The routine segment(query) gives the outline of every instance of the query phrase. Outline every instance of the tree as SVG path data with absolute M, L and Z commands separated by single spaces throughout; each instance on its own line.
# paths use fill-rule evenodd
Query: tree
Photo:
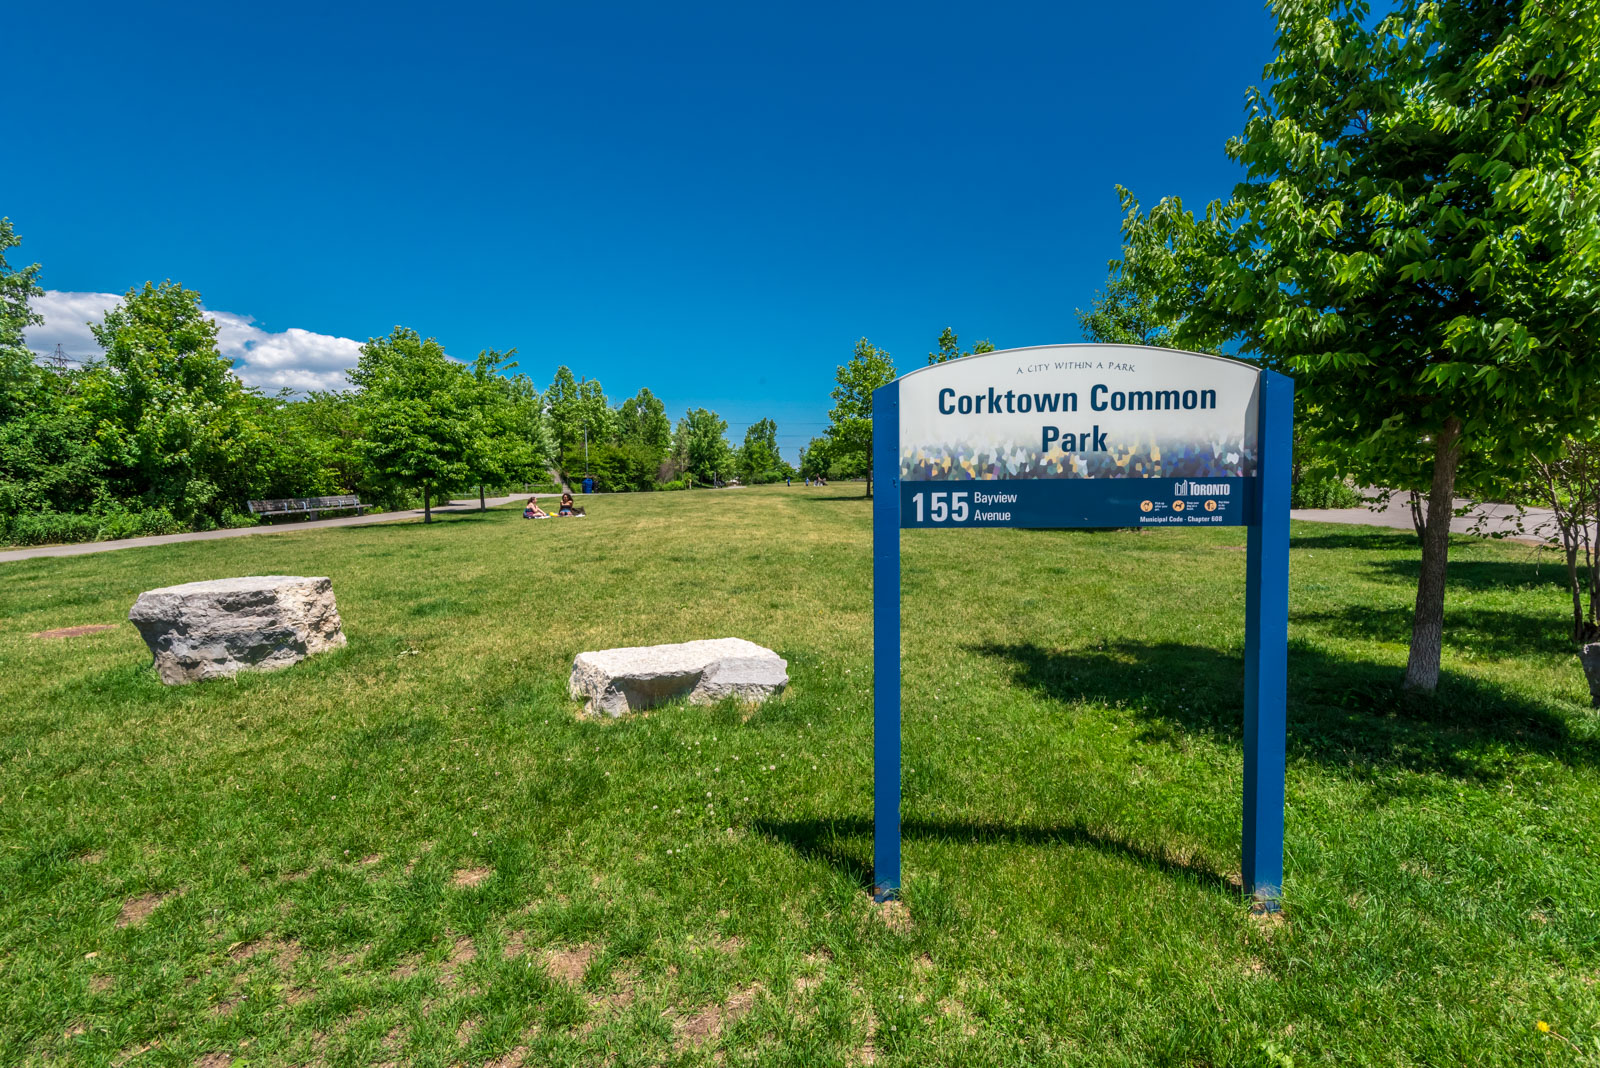
M 620 441 L 637 443 L 654 452 L 658 457 L 665 456 L 671 447 L 672 423 L 666 415 L 663 402 L 646 387 L 640 389 L 635 396 L 624 401 L 618 411 L 618 437 Z
M 866 476 L 866 496 L 872 496 L 872 392 L 895 379 L 896 375 L 889 353 L 872 346 L 864 336 L 857 342 L 851 360 L 836 370 L 836 387 L 830 395 L 836 404 L 830 412 L 830 424 L 826 431 L 830 444 L 828 452 L 833 465 L 843 478 Z
M 1495 486 L 1593 417 L 1584 402 L 1600 377 L 1600 321 L 1595 282 L 1600 264 L 1600 32 L 1600 5 L 1578 0 L 1515 4 L 1476 0 L 1406 4 L 1374 23 L 1358 0 L 1311 5 L 1278 0 L 1278 56 L 1266 67 L 1267 91 L 1252 90 L 1245 132 L 1226 146 L 1248 177 L 1199 219 L 1170 199 L 1143 215 L 1124 189 L 1125 236 L 1137 282 L 1175 320 L 1174 343 L 1219 336 L 1236 338 L 1242 351 L 1292 375 L 1318 441 L 1345 473 L 1369 484 L 1427 491 L 1427 515 L 1405 688 L 1432 693 L 1439 679 L 1450 515 L 1456 492 Z
M 730 474 L 734 463 L 733 451 L 725 437 L 728 424 L 714 412 L 704 408 L 691 409 L 679 422 L 675 434 L 675 458 L 681 463 L 681 469 L 697 482 L 711 484 Z
M 533 458 L 532 444 L 524 433 L 523 416 L 516 406 L 516 394 L 504 373 L 518 365 L 510 358 L 516 354 L 513 349 L 504 353 L 494 350 L 481 350 L 472 367 L 471 401 L 469 441 L 466 463 L 478 487 L 480 499 L 480 511 L 486 510 L 484 482 L 504 481 L 528 470 Z
M 122 499 L 138 499 L 148 508 L 164 509 L 181 523 L 213 522 L 238 509 L 252 490 L 265 446 L 249 418 L 250 403 L 230 364 L 217 350 L 215 322 L 205 315 L 199 294 L 170 281 L 133 289 L 91 329 L 105 356 L 83 378 L 83 404 L 95 420 L 94 434 L 112 493 Z
M 571 370 L 563 364 L 557 370 L 550 386 L 545 393 L 546 412 L 558 459 L 564 459 L 573 443 L 582 439 L 582 407 L 577 382 Z
M 458 485 L 470 477 L 473 442 L 473 420 L 476 385 L 466 367 L 450 359 L 434 338 L 423 339 L 416 331 L 398 325 L 387 338 L 372 338 L 362 346 L 357 367 L 348 376 L 360 391 L 359 407 L 363 431 L 362 455 L 379 477 L 391 483 L 414 487 L 422 493 L 426 523 L 431 521 L 431 499 L 436 491 Z
M 825 436 L 812 439 L 801 451 L 801 458 L 799 473 L 801 477 L 811 479 L 832 477 L 832 469 L 830 453 L 831 441 Z
M 777 431 L 775 422 L 769 418 L 763 418 L 747 428 L 743 444 L 738 453 L 738 466 L 742 479 L 751 484 L 782 478 L 781 470 L 784 466 L 776 439 Z
M 1096 293 L 1089 311 L 1075 309 L 1081 333 L 1085 341 L 1106 344 L 1141 345 L 1169 347 L 1174 321 L 1158 307 L 1158 294 L 1149 290 L 1137 273 L 1124 270 L 1122 259 L 1108 262 L 1108 277 L 1104 290 Z
M 20 244 L 9 219 L 0 217 L 0 420 L 10 419 L 31 407 L 33 396 L 42 384 L 42 374 L 26 344 L 25 334 L 28 327 L 43 323 L 43 318 L 31 310 L 30 299 L 44 294 L 37 281 L 40 265 L 36 263 L 24 268 L 11 268 L 6 260 L 5 251 Z
M 995 346 L 987 339 L 977 342 L 971 352 L 960 350 L 958 337 L 951 327 L 945 327 L 937 341 L 939 351 L 928 353 L 928 365 L 935 365 L 953 360 L 995 351 Z

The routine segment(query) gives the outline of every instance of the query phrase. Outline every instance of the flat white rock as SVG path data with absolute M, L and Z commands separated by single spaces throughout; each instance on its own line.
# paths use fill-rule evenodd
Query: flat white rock
M 246 670 L 267 671 L 285 668 L 308 656 L 346 643 L 329 578 L 272 575 L 194 582 L 141 593 L 128 615 L 145 639 L 163 683 L 172 685 L 230 676 Z
M 630 647 L 580 653 L 574 660 L 569 686 L 571 696 L 587 700 L 586 711 L 613 716 L 648 708 L 680 696 L 698 704 L 710 704 L 730 696 L 754 703 L 781 692 L 787 684 L 786 662 L 771 650 L 740 638 L 723 638 L 653 646 Z

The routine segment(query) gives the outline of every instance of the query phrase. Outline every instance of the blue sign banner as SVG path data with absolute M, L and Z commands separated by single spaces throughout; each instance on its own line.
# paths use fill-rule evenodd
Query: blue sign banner
M 1037 528 L 1196 527 L 1241 526 L 1255 521 L 1256 478 L 1141 479 L 1007 479 L 970 481 L 900 482 L 901 527 L 990 527 L 1003 526 Z

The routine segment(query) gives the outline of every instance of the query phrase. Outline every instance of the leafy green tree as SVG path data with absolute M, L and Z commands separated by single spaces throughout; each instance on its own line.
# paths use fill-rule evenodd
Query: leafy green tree
M 801 477 L 811 479 L 832 477 L 832 469 L 830 453 L 831 441 L 827 436 L 812 439 L 801 451 L 799 473 Z
M 415 331 L 398 325 L 387 338 L 372 338 L 362 346 L 358 365 L 348 376 L 360 391 L 358 404 L 363 433 L 360 451 L 378 478 L 394 485 L 413 487 L 422 493 L 426 522 L 431 522 L 432 495 L 465 482 L 471 474 L 476 383 L 466 367 L 450 359 L 435 339 L 424 339 Z
M 30 299 L 44 294 L 37 281 L 40 265 L 36 263 L 23 268 L 12 268 L 6 261 L 6 251 L 21 244 L 8 218 L 0 218 L 0 420 L 7 420 L 32 408 L 35 395 L 43 385 L 44 371 L 38 367 L 26 343 L 25 335 L 28 327 L 42 323 L 43 318 L 31 310 Z
M 95 420 L 94 433 L 112 492 L 122 500 L 138 500 L 144 507 L 162 509 L 186 524 L 215 522 L 238 512 L 260 478 L 262 442 L 249 418 L 251 405 L 229 362 L 216 348 L 216 324 L 204 314 L 199 294 L 170 281 L 132 290 L 91 329 L 105 356 L 82 379 L 84 404 Z
M 1592 0 L 1406 2 L 1376 21 L 1357 0 L 1316 4 L 1277 0 L 1278 54 L 1265 70 L 1268 90 L 1252 90 L 1246 129 L 1226 150 L 1248 173 L 1228 202 L 1213 204 L 1200 219 L 1168 199 L 1144 215 L 1126 193 L 1125 240 L 1140 287 L 1159 296 L 1158 311 L 1175 319 L 1175 344 L 1219 336 L 1235 338 L 1243 351 L 1293 375 L 1319 444 L 1361 483 L 1428 491 L 1427 516 L 1405 687 L 1432 693 L 1439 677 L 1449 524 L 1457 491 L 1487 489 L 1524 470 L 1531 456 L 1550 455 L 1561 435 L 1593 420 L 1591 397 L 1600 375 L 1600 328 L 1595 284 L 1600 268 L 1600 15 Z
M 769 418 L 763 418 L 747 428 L 743 444 L 738 453 L 738 468 L 743 479 L 748 483 L 754 484 L 782 478 L 783 463 L 777 442 L 777 430 L 775 422 Z
M 704 408 L 696 408 L 688 411 L 678 424 L 675 433 L 675 459 L 683 472 L 698 483 L 710 484 L 730 476 L 735 465 L 733 451 L 725 436 L 728 424 L 714 412 Z
M 987 339 L 977 342 L 970 352 L 961 350 L 958 337 L 951 327 L 945 327 L 937 340 L 938 350 L 928 354 L 928 365 L 935 365 L 952 360 L 995 351 L 995 346 Z
M 663 458 L 671 448 L 672 424 L 666 414 L 663 402 L 645 386 L 635 396 L 624 401 L 618 411 L 618 423 L 617 436 L 620 441 L 637 443 Z
M 1077 308 L 1076 313 L 1082 337 L 1087 341 L 1105 344 L 1141 345 L 1171 347 L 1173 320 L 1158 307 L 1158 294 L 1149 290 L 1137 272 L 1125 271 L 1122 260 L 1111 260 L 1108 265 L 1108 277 L 1104 290 L 1096 293 L 1089 312 Z
M 512 472 L 512 477 L 520 477 L 531 480 L 545 478 L 556 454 L 546 418 L 544 399 L 532 381 L 525 374 L 516 374 L 507 380 L 510 399 L 516 417 L 517 433 L 526 445 L 526 468 Z
M 486 510 L 484 484 L 507 481 L 528 472 L 534 463 L 533 443 L 525 432 L 525 413 L 517 408 L 518 392 L 504 374 L 518 365 L 510 358 L 516 353 L 514 349 L 504 353 L 494 350 L 482 350 L 472 365 L 470 446 L 465 460 L 479 491 L 480 511 Z
M 564 458 L 575 442 L 581 440 L 582 428 L 582 404 L 576 379 L 571 370 L 563 364 L 556 370 L 554 378 L 544 395 L 548 424 L 558 457 Z
M 25 331 L 43 320 L 31 309 L 30 300 L 43 294 L 37 282 L 39 264 L 15 270 L 6 262 L 5 251 L 20 244 L 8 219 L 0 218 L 0 519 L 21 514 L 87 511 L 94 506 L 103 489 L 104 471 L 93 437 L 93 423 L 73 398 L 82 373 L 74 372 L 58 377 L 38 365 L 26 346 Z
M 888 352 L 875 347 L 864 337 L 857 342 L 851 360 L 836 370 L 836 386 L 830 395 L 836 404 L 830 411 L 830 424 L 826 431 L 830 442 L 828 453 L 834 470 L 846 478 L 866 476 L 866 496 L 872 496 L 872 392 L 895 379 L 896 374 Z

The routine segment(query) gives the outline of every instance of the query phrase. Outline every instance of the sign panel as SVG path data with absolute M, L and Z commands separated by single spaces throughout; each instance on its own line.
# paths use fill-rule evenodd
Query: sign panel
M 1146 347 L 1098 345 L 1058 345 L 998 351 L 923 368 L 899 379 L 899 460 L 901 526 L 976 526 L 1071 527 L 1243 525 L 1254 515 L 1259 453 L 1260 370 L 1253 365 L 1225 358 Z
M 901 530 L 906 527 L 1001 526 L 1044 527 L 1247 526 L 1241 869 L 1244 886 L 1261 908 L 1276 908 L 1282 891 L 1288 601 L 1290 467 L 1292 456 L 1293 380 L 1225 358 L 1136 346 L 1064 345 L 1000 351 L 919 369 L 873 392 L 873 467 L 878 476 L 873 506 L 874 663 L 874 885 L 879 900 L 897 893 L 901 875 Z

